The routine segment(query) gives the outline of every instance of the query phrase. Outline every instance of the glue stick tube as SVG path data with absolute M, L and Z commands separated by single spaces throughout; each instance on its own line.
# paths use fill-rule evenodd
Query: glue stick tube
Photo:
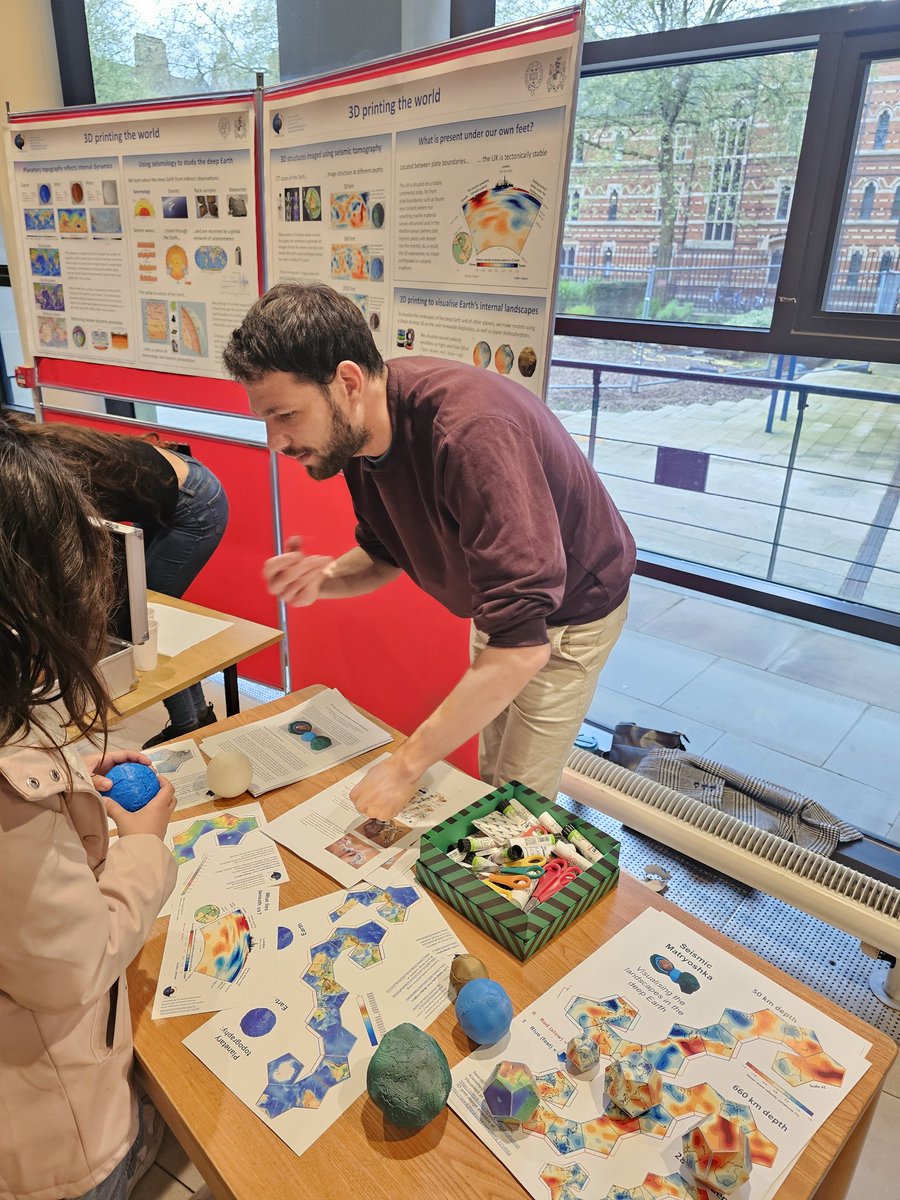
M 550 853 L 560 857 L 578 866 L 583 869 L 589 868 L 592 864 L 575 850 L 574 846 L 570 843 L 566 841 L 558 841 L 551 849 Z
M 463 865 L 470 867 L 473 871 L 488 870 L 496 870 L 495 854 L 490 856 L 470 854 L 465 857 Z
M 550 812 L 545 811 L 540 814 L 538 820 L 543 829 L 558 837 L 563 835 L 563 828 Z
M 536 820 L 535 816 L 518 801 L 514 799 L 510 799 L 501 810 L 505 816 L 519 823 L 523 823 L 528 826 L 533 825 Z
M 575 846 L 582 855 L 593 863 L 602 861 L 602 853 L 593 846 L 575 827 L 572 822 L 563 827 L 563 833 L 566 839 Z
M 456 849 L 460 851 L 465 855 L 471 853 L 494 849 L 500 844 L 496 838 L 487 836 L 480 837 L 470 837 L 464 838 L 457 842 Z
M 557 840 L 552 834 L 543 834 L 531 837 L 518 839 L 511 841 L 506 848 L 506 857 L 513 862 L 531 855 L 545 855 Z

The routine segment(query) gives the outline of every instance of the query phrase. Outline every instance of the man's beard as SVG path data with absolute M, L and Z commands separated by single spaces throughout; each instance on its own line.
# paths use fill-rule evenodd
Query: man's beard
M 343 470 L 352 458 L 358 455 L 371 441 L 371 430 L 366 426 L 355 429 L 334 401 L 329 388 L 325 384 L 323 391 L 331 412 L 331 427 L 329 440 L 322 452 L 316 454 L 317 462 L 313 465 L 303 464 L 310 477 L 317 481 L 329 479 Z

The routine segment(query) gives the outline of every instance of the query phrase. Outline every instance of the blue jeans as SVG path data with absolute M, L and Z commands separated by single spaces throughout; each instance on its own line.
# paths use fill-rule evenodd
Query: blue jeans
M 191 457 L 181 456 L 188 465 L 188 476 L 180 489 L 177 504 L 170 524 L 160 529 L 147 544 L 145 553 L 147 588 L 178 599 L 206 564 L 221 540 L 228 521 L 228 501 L 220 482 L 207 467 Z M 201 684 L 197 683 L 164 701 L 172 725 L 193 725 L 207 707 Z

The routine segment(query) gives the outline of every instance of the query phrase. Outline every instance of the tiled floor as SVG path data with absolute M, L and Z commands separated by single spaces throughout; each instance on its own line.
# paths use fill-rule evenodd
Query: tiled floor
M 603 674 L 589 716 L 607 729 L 619 721 L 633 721 L 658 728 L 685 731 L 692 749 L 802 791 L 867 831 L 900 839 L 900 793 L 888 750 L 900 737 L 900 650 L 723 602 L 701 598 L 665 585 L 639 580 L 635 583 L 628 625 Z M 891 1195 L 884 1181 L 900 1176 L 900 1064 L 895 1064 L 888 1078 L 849 1200 Z M 182 1200 L 203 1184 L 199 1174 L 169 1132 L 157 1162 L 133 1194 L 133 1200 Z M 137 746 L 166 723 L 161 704 L 129 720 L 114 735 L 115 744 Z M 225 715 L 222 689 L 212 683 L 205 688 L 219 715 Z M 259 702 L 249 694 L 241 695 L 244 708 Z

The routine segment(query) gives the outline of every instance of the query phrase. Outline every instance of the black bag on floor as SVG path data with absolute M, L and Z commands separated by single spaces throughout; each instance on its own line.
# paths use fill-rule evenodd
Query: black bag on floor
M 622 723 L 615 726 L 610 748 L 605 756 L 609 761 L 633 771 L 643 757 L 651 750 L 662 748 L 684 750 L 689 739 L 681 732 L 667 732 L 639 726 L 633 723 Z

